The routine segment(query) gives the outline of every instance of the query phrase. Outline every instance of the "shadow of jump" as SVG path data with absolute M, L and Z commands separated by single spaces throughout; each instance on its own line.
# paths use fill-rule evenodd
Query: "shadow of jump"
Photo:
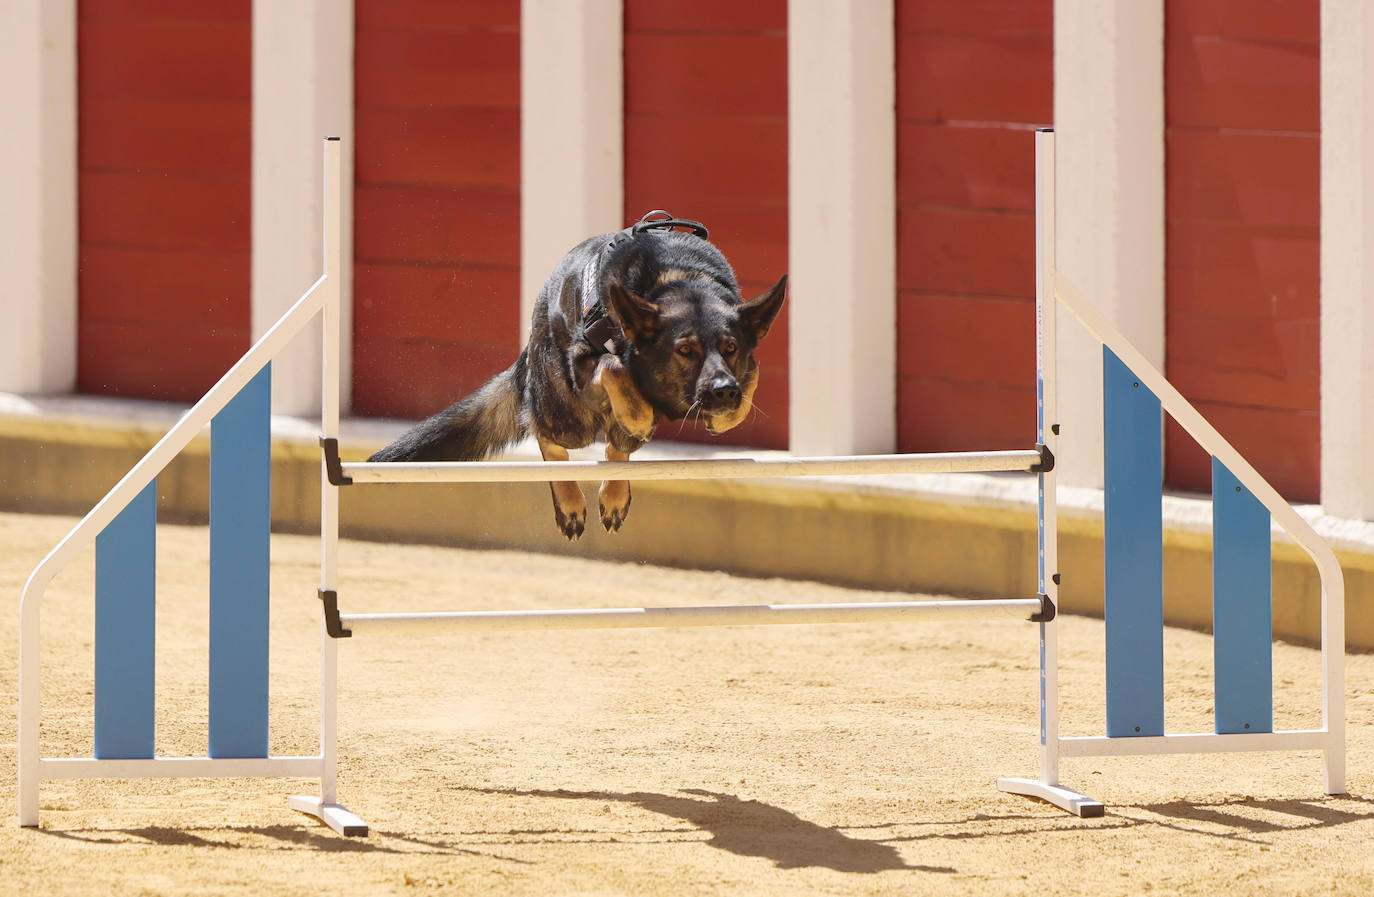
M 877 841 L 853 838 L 838 830 L 815 824 L 779 807 L 701 789 L 686 789 L 679 795 L 639 792 L 623 793 L 592 791 L 471 788 L 462 790 L 515 796 L 622 803 L 683 821 L 712 836 L 705 844 L 737 855 L 765 858 L 781 869 L 816 867 L 842 872 L 867 874 L 895 870 L 954 873 L 953 867 L 909 866 L 893 846 Z
M 1374 819 L 1374 799 L 1348 794 L 1306 800 L 1285 800 L 1242 798 L 1210 802 L 1177 801 L 1135 805 L 1139 808 L 1173 821 L 1160 824 L 1181 829 L 1191 823 L 1206 823 L 1220 830 L 1205 832 L 1218 837 L 1252 840 L 1251 836 L 1260 836 L 1289 831 L 1329 828 L 1356 823 L 1367 823 Z
M 237 826 L 207 827 L 201 830 L 213 837 L 204 837 L 192 829 L 169 826 L 152 826 L 94 831 L 38 829 L 43 835 L 94 844 L 121 845 L 147 845 L 238 850 L 246 848 L 261 849 L 261 843 L 240 843 L 234 838 L 242 836 L 273 841 L 281 845 L 315 851 L 343 853 L 415 855 L 430 854 L 479 857 L 516 864 L 529 865 L 528 861 L 463 847 L 444 840 L 375 831 L 372 837 L 363 839 L 338 835 L 312 822 L 292 825 Z

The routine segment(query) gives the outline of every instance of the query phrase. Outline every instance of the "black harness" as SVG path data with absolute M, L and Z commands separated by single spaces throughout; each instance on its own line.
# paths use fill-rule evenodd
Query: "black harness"
M 676 218 L 665 210 L 654 210 L 644 215 L 637 223 L 615 234 L 584 269 L 581 290 L 582 309 L 581 328 L 584 337 L 595 349 L 604 354 L 608 352 L 607 345 L 621 334 L 619 328 L 600 299 L 601 293 L 597 286 L 602 263 L 614 248 L 641 234 L 657 230 L 689 229 L 697 238 L 708 239 L 708 228 L 700 222 Z

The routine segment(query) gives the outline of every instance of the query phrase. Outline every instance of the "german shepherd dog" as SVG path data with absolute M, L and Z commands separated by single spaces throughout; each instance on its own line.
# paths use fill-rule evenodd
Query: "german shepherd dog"
M 679 420 L 697 415 L 713 435 L 729 430 L 747 419 L 760 377 L 753 354 L 783 306 L 787 276 L 756 298 L 743 301 L 732 268 L 701 225 L 656 210 L 622 232 L 591 237 L 575 247 L 556 265 L 535 301 L 529 342 L 512 366 L 471 394 L 419 424 L 371 457 L 371 461 L 480 460 L 533 432 L 545 461 L 567 461 L 569 449 L 582 448 L 604 433 L 608 460 L 624 460 L 651 439 L 660 418 Z M 586 525 L 586 502 L 576 482 L 550 482 L 557 528 L 569 541 L 581 537 Z M 606 532 L 620 530 L 632 500 L 628 481 L 605 481 L 599 489 L 599 515 Z

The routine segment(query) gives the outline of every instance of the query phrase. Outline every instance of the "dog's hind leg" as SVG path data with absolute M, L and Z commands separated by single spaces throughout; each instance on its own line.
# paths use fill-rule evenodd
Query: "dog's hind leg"
M 580 537 L 585 530 L 586 516 L 586 504 L 582 491 L 576 482 L 569 481 L 549 482 L 555 513 L 556 525 L 565 538 L 571 541 Z M 538 441 L 542 457 L 546 461 L 567 461 L 569 456 L 566 448 L 539 436 Z
M 745 376 L 741 389 L 741 400 L 739 405 L 734 411 L 724 414 L 706 418 L 706 429 L 713 435 L 717 435 L 737 426 L 746 419 L 752 410 L 753 397 L 759 382 L 759 369 L 757 365 Z
M 629 372 L 615 355 L 602 355 L 593 376 L 592 385 L 603 389 L 611 407 L 615 420 L 626 433 L 642 444 L 651 438 L 657 422 L 657 414 L 652 406 L 635 385 Z
M 598 492 L 600 518 L 606 532 L 617 532 L 627 517 L 632 498 L 630 483 L 624 480 L 603 481 Z M 605 459 L 613 461 L 623 461 L 629 459 L 630 453 L 618 449 L 608 441 L 605 450 Z

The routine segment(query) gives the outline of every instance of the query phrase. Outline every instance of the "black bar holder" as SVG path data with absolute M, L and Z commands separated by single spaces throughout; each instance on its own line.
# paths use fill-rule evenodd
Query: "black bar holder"
M 336 590 L 317 589 L 317 594 L 323 605 L 324 620 L 327 634 L 332 638 L 350 638 L 353 634 L 351 630 L 343 628 L 337 601 L 337 594 Z
M 319 437 L 319 443 L 322 448 L 327 477 L 330 484 L 337 487 L 353 484 L 353 479 L 344 475 L 342 469 L 342 463 L 339 455 L 338 440 L 334 437 Z

